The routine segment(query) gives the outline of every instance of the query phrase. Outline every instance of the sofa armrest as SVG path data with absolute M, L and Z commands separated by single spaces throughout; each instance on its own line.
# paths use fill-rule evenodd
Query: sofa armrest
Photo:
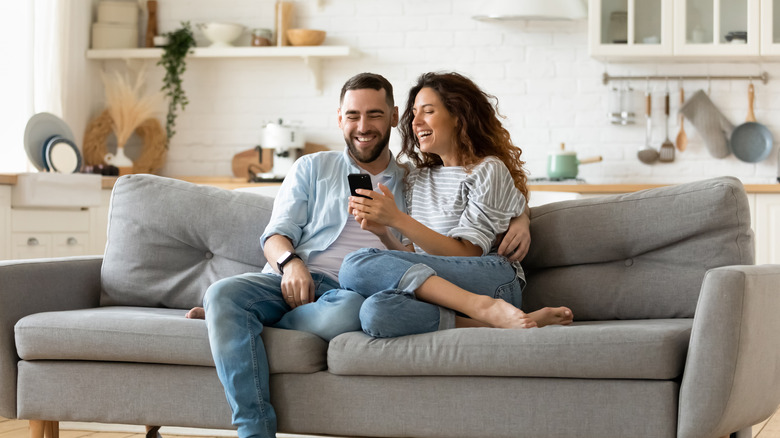
M 0 389 L 0 417 L 16 418 L 16 389 L 18 356 L 16 351 L 14 337 L 14 326 L 18 320 L 28 315 L 41 312 L 97 307 L 99 303 L 101 285 L 100 278 L 102 256 L 89 256 L 34 260 L 0 261 Z
M 780 298 L 780 265 L 760 265 L 756 266 L 728 266 L 709 270 L 705 275 L 696 310 L 684 374 L 682 379 L 679 404 L 678 437 L 686 438 L 723 436 L 758 423 L 773 414 L 780 402 Z

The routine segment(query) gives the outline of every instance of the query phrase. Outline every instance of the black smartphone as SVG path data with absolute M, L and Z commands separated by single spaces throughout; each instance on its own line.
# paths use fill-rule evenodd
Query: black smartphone
M 370 197 L 356 193 L 356 189 L 360 189 L 373 190 L 373 188 L 370 176 L 367 174 L 348 174 L 348 180 L 352 197 L 353 196 L 359 196 L 371 199 Z

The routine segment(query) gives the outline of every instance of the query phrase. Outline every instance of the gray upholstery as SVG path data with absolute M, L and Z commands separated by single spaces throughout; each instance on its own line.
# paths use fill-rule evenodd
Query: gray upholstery
M 70 360 L 120 362 L 134 362 L 215 367 L 209 348 L 206 325 L 202 321 L 184 318 L 185 310 L 114 306 L 63 312 L 44 312 L 25 317 L 16 324 L 15 334 L 18 354 L 22 360 Z M 269 328 L 265 329 L 262 335 L 268 353 L 271 373 L 312 373 L 326 369 L 325 358 L 328 343 L 318 337 L 306 332 Z
M 182 309 L 201 305 L 206 288 L 218 279 L 246 272 L 261 270 L 265 263 L 259 237 L 270 217 L 274 199 L 255 194 L 196 185 L 176 180 L 148 175 L 128 175 L 118 179 L 114 187 L 109 214 L 108 240 L 101 278 L 103 290 L 101 297 L 101 306 L 118 305 L 178 308 Z
M 529 286 L 523 294 L 526 311 L 547 305 L 572 307 L 577 322 L 571 326 L 527 330 L 459 329 L 389 340 L 372 339 L 358 332 L 341 335 L 328 344 L 309 334 L 268 328 L 263 334 L 271 364 L 271 390 L 281 432 L 384 437 L 705 437 L 739 431 L 739 438 L 750 437 L 750 426 L 769 416 L 780 403 L 780 266 L 755 266 L 747 196 L 738 180 L 727 177 L 630 194 L 563 202 L 532 208 L 532 249 L 525 261 Z M 206 322 L 184 319 L 184 309 L 200 304 L 207 286 L 216 279 L 261 268 L 264 262 L 258 238 L 270 214 L 271 200 L 255 194 L 232 192 L 146 175 L 119 178 L 112 197 L 106 257 L 0 262 L 0 415 L 11 418 L 222 428 L 230 428 L 230 412 L 208 351 Z
M 720 266 L 754 264 L 754 250 L 748 203 L 742 184 L 735 178 L 725 177 L 716 179 L 625 194 L 547 204 L 532 209 L 531 231 L 533 243 L 523 264 L 532 277 L 523 295 L 523 310 L 531 311 L 546 306 L 568 305 L 579 320 L 692 318 L 705 271 Z
M 328 368 L 332 373 L 342 375 L 386 375 L 390 376 L 421 375 L 540 377 L 623 379 L 674 379 L 682 374 L 692 322 L 689 318 L 674 320 L 613 321 L 576 323 L 570 326 L 551 326 L 536 330 L 460 329 L 389 339 L 376 339 L 359 332 L 344 334 L 332 340 L 328 349 Z

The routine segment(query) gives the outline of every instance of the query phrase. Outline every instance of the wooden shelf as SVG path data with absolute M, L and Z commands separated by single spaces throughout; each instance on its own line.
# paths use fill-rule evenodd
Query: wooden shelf
M 287 46 L 283 47 L 271 46 L 269 47 L 226 47 L 222 48 L 200 47 L 195 48 L 187 57 L 194 58 L 301 58 L 311 72 L 315 88 L 318 92 L 322 92 L 321 75 L 321 58 L 348 57 L 355 56 L 355 52 L 350 46 Z M 136 48 L 134 49 L 91 49 L 87 51 L 86 58 L 94 60 L 124 60 L 128 61 L 136 59 L 144 60 L 149 59 L 159 59 L 164 51 L 159 48 Z

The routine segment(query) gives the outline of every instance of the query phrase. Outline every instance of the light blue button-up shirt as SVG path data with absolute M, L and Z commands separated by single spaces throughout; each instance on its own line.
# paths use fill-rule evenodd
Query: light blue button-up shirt
M 260 240 L 263 246 L 269 237 L 276 234 L 286 236 L 291 240 L 297 254 L 306 262 L 312 252 L 326 250 L 341 233 L 347 221 L 351 216 L 348 212 L 348 199 L 350 192 L 347 176 L 350 173 L 366 173 L 356 163 L 345 148 L 343 152 L 333 151 L 321 152 L 303 156 L 295 161 L 290 172 L 283 182 L 275 200 L 271 218 Z M 390 164 L 381 175 L 389 177 L 387 185 L 394 195 L 396 203 L 401 211 L 406 212 L 404 192 L 404 181 L 405 169 L 396 162 L 395 157 L 391 156 Z M 262 271 L 265 273 L 275 272 L 268 262 Z

